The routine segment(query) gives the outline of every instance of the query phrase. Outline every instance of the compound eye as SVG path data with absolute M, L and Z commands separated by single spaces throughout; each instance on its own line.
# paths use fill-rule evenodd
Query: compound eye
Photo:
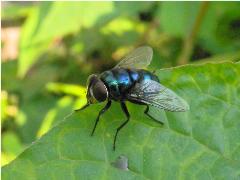
M 97 81 L 97 75 L 93 74 L 89 76 L 87 80 L 87 86 L 90 87 L 90 86 L 93 82 Z
M 106 87 L 104 83 L 102 81 L 98 81 L 93 85 L 92 89 L 93 95 L 96 100 L 100 102 L 102 102 L 106 100 L 108 96 L 108 92 Z

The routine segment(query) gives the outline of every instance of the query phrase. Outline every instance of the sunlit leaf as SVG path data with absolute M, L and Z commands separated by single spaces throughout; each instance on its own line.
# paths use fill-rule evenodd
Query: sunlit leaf
M 3 156 L 1 163 L 1 165 L 4 165 L 8 163 L 14 159 L 20 154 L 23 149 L 23 145 L 22 145 L 18 136 L 13 132 L 9 132 L 11 131 L 8 132 L 3 134 L 2 137 L 2 149 L 3 151 L 1 155 Z
M 61 94 L 61 93 L 63 94 L 72 95 L 80 97 L 82 97 L 82 98 L 86 96 L 86 88 L 78 85 L 67 84 L 61 83 L 55 83 L 51 82 L 53 83 L 48 83 L 46 86 L 47 89 L 51 92 Z
M 20 52 L 18 64 L 18 76 L 23 77 L 27 71 L 33 64 L 36 61 L 40 54 L 41 54 L 47 50 L 50 44 L 50 40 L 48 39 L 44 41 L 42 41 L 36 44 L 34 44 L 32 40 L 34 39 L 34 33 L 38 27 L 39 25 L 38 20 L 40 20 L 41 9 L 40 7 L 38 8 L 31 10 L 31 14 L 26 21 L 22 28 L 21 34 L 20 45 L 19 50 L 20 48 Z
M 113 33 L 119 36 L 120 36 L 129 31 L 143 32 L 144 28 L 141 24 L 133 22 L 126 18 L 115 18 L 115 19 L 106 25 L 101 29 L 101 32 L 104 34 L 109 34 Z
M 98 19 L 103 15 L 111 12 L 113 7 L 111 2 L 106 2 L 102 3 L 94 2 L 42 2 L 38 9 L 34 10 L 29 18 L 25 24 L 23 28 L 22 36 L 20 46 L 20 57 L 18 74 L 22 77 L 38 58 L 42 54 L 48 50 L 49 46 L 56 38 L 60 38 L 66 34 L 75 33 L 82 28 L 87 28 L 93 26 Z M 101 6 L 101 8 L 98 7 Z
M 48 111 L 44 119 L 43 120 L 41 125 L 37 133 L 37 137 L 39 138 L 40 137 L 51 129 L 51 128 L 64 119 L 66 119 L 75 109 L 79 109 L 81 107 L 86 104 L 86 98 L 81 97 L 76 101 L 74 101 L 72 97 L 68 96 L 65 96 L 59 100 L 53 108 Z
M 7 116 L 7 112 L 8 100 L 8 95 L 6 91 L 1 91 L 1 123 L 4 121 Z

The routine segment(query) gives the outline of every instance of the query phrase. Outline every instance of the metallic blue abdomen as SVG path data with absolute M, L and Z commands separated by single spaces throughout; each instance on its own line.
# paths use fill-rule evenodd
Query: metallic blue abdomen
M 107 71 L 103 72 L 100 76 L 100 78 L 105 84 L 107 86 L 110 93 L 111 98 L 115 99 L 116 100 L 124 99 L 125 94 L 129 91 L 128 90 L 138 82 L 149 80 L 153 80 L 159 82 L 158 77 L 150 72 L 145 70 L 139 69 L 132 69 L 116 68 L 118 69 L 114 69 Z

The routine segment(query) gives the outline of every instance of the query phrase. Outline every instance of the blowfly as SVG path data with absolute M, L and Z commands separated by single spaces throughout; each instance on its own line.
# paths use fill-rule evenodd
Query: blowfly
M 125 102 L 129 101 L 133 103 L 146 106 L 144 113 L 152 118 L 152 117 L 149 113 L 149 106 L 152 106 L 169 111 L 176 112 L 186 111 L 190 108 L 185 100 L 184 100 L 171 90 L 167 88 L 161 84 L 158 78 L 155 74 L 143 69 L 147 67 L 150 63 L 152 59 L 153 52 L 151 48 L 147 46 L 143 46 L 136 49 L 129 54 L 118 63 L 115 67 L 110 70 L 105 71 L 99 75 L 94 74 L 89 76 L 87 84 L 87 104 L 80 109 L 75 111 L 83 110 L 91 104 L 98 103 L 106 101 L 106 105 L 101 110 L 98 115 L 91 133 L 93 135 L 100 118 L 100 116 L 104 113 L 110 108 L 112 101 L 116 101 L 121 104 L 121 108 L 125 115 L 126 115 L 126 119 L 117 129 L 114 137 L 113 148 L 115 151 L 117 137 L 120 130 L 128 123 L 130 119 L 130 115 L 127 108 Z

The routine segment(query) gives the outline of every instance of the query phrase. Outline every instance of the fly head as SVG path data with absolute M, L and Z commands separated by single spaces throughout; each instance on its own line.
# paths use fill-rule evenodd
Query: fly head
M 93 74 L 94 75 L 90 75 L 88 79 L 88 84 L 87 97 L 88 103 L 93 104 L 93 103 L 97 103 L 105 101 L 108 97 L 108 91 L 106 86 L 101 79 L 99 79 L 97 75 Z

